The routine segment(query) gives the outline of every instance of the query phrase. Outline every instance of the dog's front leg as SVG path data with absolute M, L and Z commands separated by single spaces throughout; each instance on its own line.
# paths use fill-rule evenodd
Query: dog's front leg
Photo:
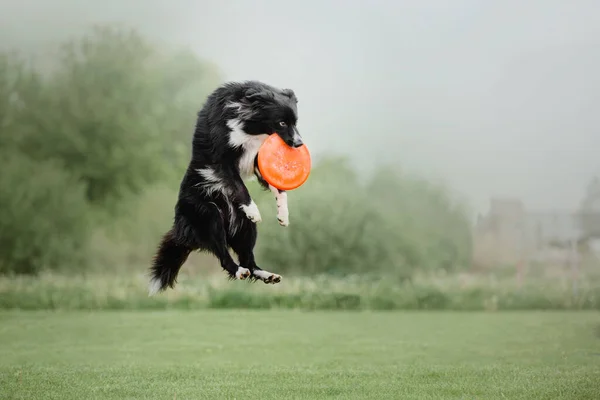
M 266 182 L 262 176 L 258 167 L 257 159 L 255 159 L 255 168 L 254 173 L 260 185 L 265 189 L 269 189 L 274 195 L 276 200 L 277 206 L 277 218 L 281 226 L 289 226 L 289 216 L 287 196 L 287 192 L 283 190 L 278 189 Z
M 259 210 L 255 202 L 251 199 L 249 204 L 241 204 L 240 207 L 245 214 L 248 219 L 255 223 L 258 223 L 262 221 L 262 218 Z
M 233 184 L 232 191 L 232 199 L 244 213 L 248 219 L 255 223 L 261 222 L 262 218 L 259 210 L 256 204 L 250 195 L 248 190 L 239 174 L 231 173 L 230 177 Z
M 277 208 L 277 218 L 280 225 L 285 226 L 289 226 L 289 214 L 287 196 L 287 192 L 283 190 L 280 190 L 269 184 L 269 188 L 274 195 L 276 200 Z

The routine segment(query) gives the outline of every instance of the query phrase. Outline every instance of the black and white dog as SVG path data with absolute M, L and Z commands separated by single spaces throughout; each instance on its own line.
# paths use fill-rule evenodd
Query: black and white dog
M 163 236 L 151 268 L 150 295 L 174 286 L 179 270 L 192 251 L 209 251 L 217 257 L 222 267 L 231 279 L 252 279 L 274 284 L 280 282 L 281 276 L 261 269 L 256 264 L 253 252 L 257 238 L 257 223 L 261 221 L 261 216 L 244 183 L 245 179 L 256 176 L 262 187 L 275 195 L 279 224 L 286 227 L 289 223 L 287 193 L 270 186 L 261 176 L 257 166 L 257 152 L 264 141 L 270 134 L 278 134 L 289 146 L 298 147 L 304 144 L 296 128 L 297 118 L 297 99 L 293 90 L 276 88 L 258 81 L 249 81 L 240 83 L 228 83 L 218 88 L 211 94 L 198 114 L 192 145 L 192 157 L 181 184 L 172 228 Z M 229 247 L 238 255 L 240 265 L 236 264 L 229 252 Z

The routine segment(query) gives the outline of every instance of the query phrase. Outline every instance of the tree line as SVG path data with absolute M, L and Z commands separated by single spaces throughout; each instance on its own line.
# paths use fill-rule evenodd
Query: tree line
M 41 271 L 69 268 L 85 271 L 98 261 L 95 234 L 129 220 L 127 235 L 109 241 L 102 253 L 108 253 L 118 243 L 143 239 L 146 244 L 139 256 L 150 260 L 151 239 L 159 237 L 171 217 L 179 181 L 189 161 L 191 138 L 196 115 L 206 97 L 222 80 L 217 66 L 187 51 L 166 49 L 151 42 L 134 30 L 110 27 L 94 27 L 88 33 L 61 44 L 51 65 L 41 68 L 24 60 L 17 52 L 0 55 L 0 274 L 34 274 Z M 264 265 L 282 272 L 339 274 L 344 273 L 371 274 L 391 271 L 407 279 L 418 269 L 452 270 L 467 267 L 470 259 L 470 222 L 464 206 L 450 197 L 448 191 L 423 179 L 400 174 L 391 166 L 382 166 L 366 180 L 359 179 L 350 159 L 326 157 L 317 163 L 306 185 L 290 194 L 291 227 L 280 228 L 274 219 L 261 224 L 257 251 Z M 166 188 L 165 206 L 138 217 L 146 223 L 131 223 L 131 214 L 155 200 L 157 186 Z M 251 189 L 261 208 L 273 208 L 271 197 L 252 184 Z M 118 259 L 105 258 L 114 264 L 131 264 L 131 254 Z

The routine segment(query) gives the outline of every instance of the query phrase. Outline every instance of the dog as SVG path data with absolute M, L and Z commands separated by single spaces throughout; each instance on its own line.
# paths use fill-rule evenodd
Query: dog
M 298 115 L 297 108 L 298 100 L 293 90 L 277 88 L 259 81 L 226 82 L 211 93 L 198 114 L 193 138 L 191 159 L 180 185 L 173 225 L 163 236 L 156 251 L 150 271 L 149 295 L 153 295 L 175 285 L 178 273 L 192 251 L 205 251 L 214 254 L 230 279 L 260 281 L 271 284 L 280 283 L 280 275 L 263 270 L 255 263 L 254 250 L 257 239 L 257 223 L 262 221 L 261 215 L 244 182 L 255 176 L 263 189 L 271 191 L 276 198 L 278 224 L 289 226 L 287 193 L 268 184 L 262 177 L 257 165 L 258 150 L 270 134 L 278 134 L 288 146 L 295 147 L 303 146 L 303 140 L 297 128 Z M 234 261 L 229 252 L 229 247 L 238 255 L 239 265 Z

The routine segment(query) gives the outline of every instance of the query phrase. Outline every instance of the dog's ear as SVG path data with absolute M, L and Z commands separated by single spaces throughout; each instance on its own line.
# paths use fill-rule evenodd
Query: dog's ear
M 288 88 L 282 90 L 282 94 L 289 98 L 295 102 L 298 103 L 298 100 L 293 90 Z
M 271 92 L 266 90 L 254 88 L 248 88 L 244 93 L 244 98 L 250 102 L 262 101 L 260 102 L 268 102 L 274 100 L 274 94 Z

